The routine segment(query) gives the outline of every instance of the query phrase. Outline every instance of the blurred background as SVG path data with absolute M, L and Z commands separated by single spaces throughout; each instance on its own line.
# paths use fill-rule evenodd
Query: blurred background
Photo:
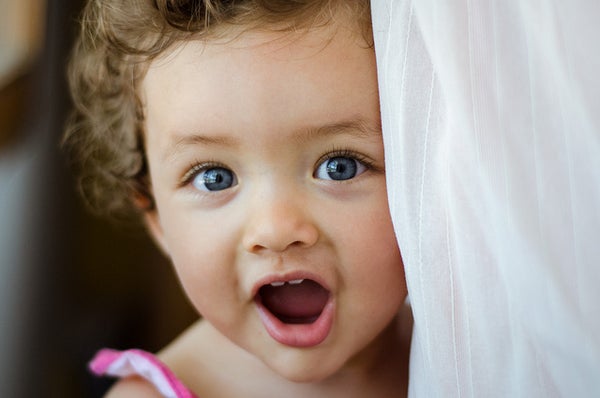
M 70 105 L 65 81 L 65 64 L 77 27 L 77 20 L 83 1 L 76 0 L 0 0 L 0 150 L 0 397 L 101 397 L 112 381 L 93 378 L 87 371 L 86 363 L 100 347 L 135 348 L 157 351 L 194 320 L 195 315 L 183 296 L 170 266 L 154 247 L 141 227 L 121 225 L 91 216 L 85 209 L 76 191 L 74 178 L 59 147 L 64 121 Z

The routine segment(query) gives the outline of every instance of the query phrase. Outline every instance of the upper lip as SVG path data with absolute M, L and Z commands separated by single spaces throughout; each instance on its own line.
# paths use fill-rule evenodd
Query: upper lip
M 275 282 L 286 282 L 304 279 L 309 279 L 318 283 L 324 288 L 329 291 L 331 290 L 327 282 L 320 276 L 316 274 L 311 272 L 298 270 L 299 271 L 293 271 L 282 273 L 273 273 L 261 278 L 253 285 L 252 292 L 252 297 L 256 297 L 261 287 L 268 285 Z

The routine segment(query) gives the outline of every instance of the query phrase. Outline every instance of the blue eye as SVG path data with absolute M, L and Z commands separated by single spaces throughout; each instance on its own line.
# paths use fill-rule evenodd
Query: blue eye
M 339 181 L 352 179 L 366 171 L 367 167 L 360 161 L 351 157 L 345 156 L 335 156 L 327 159 L 321 163 L 319 165 L 315 173 L 316 178 L 327 180 L 335 180 Z
M 192 178 L 192 185 L 197 189 L 203 191 L 219 191 L 227 189 L 237 184 L 237 180 L 234 174 L 231 170 L 221 167 L 213 167 L 201 171 Z

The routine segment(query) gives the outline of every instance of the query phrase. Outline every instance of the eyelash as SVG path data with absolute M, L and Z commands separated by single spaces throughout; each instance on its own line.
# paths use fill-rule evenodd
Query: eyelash
M 358 152 L 347 149 L 337 149 L 335 148 L 320 157 L 313 167 L 314 170 L 325 161 L 338 157 L 345 157 L 352 158 L 360 162 L 369 170 L 374 170 L 378 172 L 379 168 L 375 166 L 374 161 L 370 158 Z M 220 167 L 230 169 L 225 165 L 216 161 L 197 161 L 190 164 L 187 168 L 179 183 L 179 188 L 181 188 L 191 184 L 194 179 L 198 174 L 211 168 Z
M 197 161 L 190 164 L 186 171 L 180 180 L 179 187 L 181 188 L 191 184 L 194 179 L 198 174 L 211 168 L 220 167 L 228 169 L 230 168 L 223 164 L 216 161 L 208 161 L 200 162 L 202 161 Z
M 379 171 L 379 168 L 375 166 L 374 161 L 370 158 L 365 155 L 355 151 L 347 149 L 335 149 L 335 148 L 320 157 L 313 168 L 315 169 L 324 162 L 330 159 L 338 157 L 346 157 L 355 159 L 361 163 L 369 170 Z

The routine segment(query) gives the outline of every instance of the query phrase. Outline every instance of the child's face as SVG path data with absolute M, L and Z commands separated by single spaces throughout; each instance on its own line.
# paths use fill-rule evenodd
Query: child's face
M 276 33 L 248 33 L 227 44 L 191 42 L 152 64 L 142 87 L 147 120 L 147 153 L 157 211 L 148 215 L 149 224 L 157 240 L 172 260 L 186 292 L 196 309 L 220 332 L 285 377 L 299 381 L 321 380 L 343 368 L 352 359 L 352 364 L 361 363 L 367 348 L 394 318 L 406 295 L 403 269 L 388 210 L 385 185 L 383 144 L 379 126 L 378 94 L 373 50 L 341 30 L 331 41 L 329 29 L 293 36 Z M 303 279 L 304 283 L 270 286 Z

